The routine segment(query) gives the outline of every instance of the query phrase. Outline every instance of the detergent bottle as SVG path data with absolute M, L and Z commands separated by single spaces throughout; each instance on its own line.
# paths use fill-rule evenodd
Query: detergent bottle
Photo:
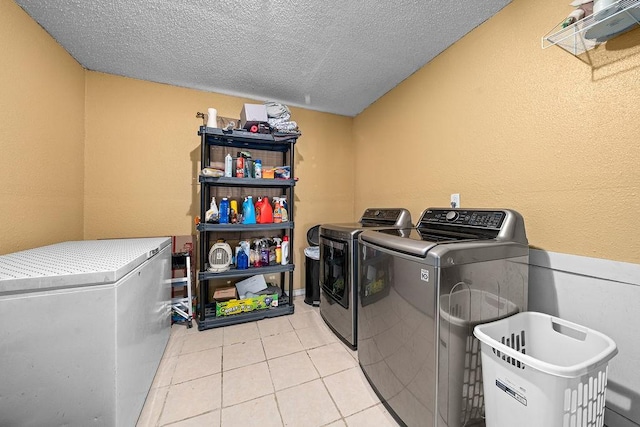
M 281 208 L 280 199 L 276 197 L 274 197 L 274 203 L 273 222 L 276 223 L 281 223 L 282 221 L 282 212 Z
M 281 213 L 282 222 L 288 222 L 289 220 L 288 207 L 286 195 L 282 195 L 284 196 L 280 197 Z
M 261 217 L 262 213 L 261 211 L 263 200 L 262 202 L 262 197 L 259 196 L 254 206 L 255 212 L 256 223 L 262 223 Z
M 264 196 L 262 200 L 261 207 L 260 206 L 261 213 L 261 217 L 259 222 L 263 224 L 272 223 L 274 222 L 273 210 L 267 196 Z
M 238 263 L 237 268 L 240 269 L 247 269 L 249 265 L 249 259 L 244 249 L 241 249 L 238 253 Z
M 281 265 L 285 265 L 289 263 L 289 237 L 284 235 L 283 240 L 281 246 L 281 253 L 282 251 L 281 258 Z
M 256 224 L 256 215 L 252 196 L 248 196 L 243 204 L 243 224 Z

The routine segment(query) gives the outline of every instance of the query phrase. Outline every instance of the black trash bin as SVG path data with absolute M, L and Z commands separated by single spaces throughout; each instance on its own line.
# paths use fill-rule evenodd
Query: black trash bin
M 315 306 L 319 306 L 320 302 L 319 271 L 319 229 L 320 225 L 316 225 L 308 230 L 307 235 L 307 241 L 310 246 L 305 249 L 305 303 Z

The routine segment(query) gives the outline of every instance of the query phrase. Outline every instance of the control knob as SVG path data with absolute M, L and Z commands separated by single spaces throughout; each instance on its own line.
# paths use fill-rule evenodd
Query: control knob
M 457 212 L 453 211 L 449 211 L 446 215 L 446 220 L 449 221 L 454 221 L 458 218 L 459 214 Z

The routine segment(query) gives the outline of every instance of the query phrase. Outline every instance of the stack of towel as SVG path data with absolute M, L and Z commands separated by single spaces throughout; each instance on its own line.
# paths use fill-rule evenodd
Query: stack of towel
M 291 120 L 291 114 L 289 109 L 286 105 L 269 101 L 265 103 L 269 125 L 277 132 L 292 134 L 299 134 L 298 126 L 296 122 Z

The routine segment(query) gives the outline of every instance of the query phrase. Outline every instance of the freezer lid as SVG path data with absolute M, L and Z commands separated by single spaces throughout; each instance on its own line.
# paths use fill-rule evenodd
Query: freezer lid
M 166 237 L 146 238 L 80 241 L 70 241 L 0 256 L 0 294 L 11 294 L 115 283 L 127 274 L 171 244 L 171 239 Z

